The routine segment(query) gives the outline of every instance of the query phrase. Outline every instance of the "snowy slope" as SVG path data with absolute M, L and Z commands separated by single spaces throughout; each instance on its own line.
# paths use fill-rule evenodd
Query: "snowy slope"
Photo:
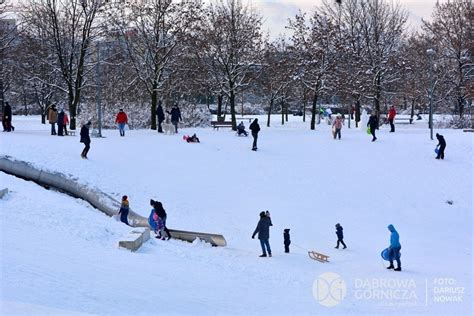
M 49 126 L 39 125 L 39 118 L 16 118 L 16 132 L 0 134 L 0 154 L 31 162 L 38 167 L 70 174 L 82 182 L 117 197 L 127 193 L 133 210 L 147 217 L 150 198 L 161 200 L 168 213 L 168 226 L 172 228 L 224 234 L 228 243 L 227 248 L 212 248 L 205 244 L 152 240 L 136 254 L 116 249 L 117 240 L 128 232 L 127 228 L 98 212 L 85 203 L 0 173 L 0 185 L 14 191 L 1 201 L 1 311 L 6 314 L 66 314 L 77 313 L 130 315 L 179 313 L 184 314 L 375 314 L 386 313 L 467 315 L 472 311 L 472 179 L 473 135 L 455 130 L 441 130 L 448 143 L 444 162 L 433 159 L 436 142 L 430 140 L 426 125 L 398 126 L 394 135 L 383 126 L 375 143 L 361 130 L 343 128 L 342 140 L 332 140 L 329 125 L 318 125 L 317 131 L 311 131 L 296 118 L 284 126 L 277 124 L 267 129 L 262 121 L 258 153 L 250 152 L 251 138 L 237 137 L 229 130 L 195 129 L 180 130 L 180 135 L 167 136 L 148 130 L 129 131 L 123 139 L 116 130 L 105 131 L 106 138 L 93 139 L 88 161 L 79 157 L 82 147 L 78 137 L 49 136 Z M 345 297 L 334 307 L 323 307 L 313 296 L 313 282 L 325 272 L 337 273 L 344 280 L 347 290 Z M 401 236 L 403 272 L 385 271 L 379 253 L 389 242 L 388 224 L 394 224 Z M 261 259 L 259 242 L 250 238 L 262 209 L 272 212 L 271 242 L 274 258 Z M 461 303 L 434 302 L 444 288 L 455 289 L 464 287 Z M 348 250 L 335 250 L 334 225 L 337 221 L 343 225 Z M 306 250 L 316 250 L 330 255 L 330 263 L 322 264 L 307 258 Z M 283 254 L 283 228 L 291 228 L 292 254 Z M 201 138 L 201 144 L 187 144 L 181 140 L 181 135 L 195 133 Z M 404 290 L 409 298 L 379 297 Z

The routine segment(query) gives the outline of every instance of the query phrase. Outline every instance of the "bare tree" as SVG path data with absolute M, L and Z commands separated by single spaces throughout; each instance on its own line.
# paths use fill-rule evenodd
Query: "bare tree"
M 34 26 L 33 30 L 41 30 L 46 34 L 45 43 L 49 48 L 53 50 L 56 56 L 55 66 L 61 75 L 64 85 L 57 85 L 58 89 L 67 95 L 67 102 L 70 113 L 70 129 L 76 129 L 76 121 L 77 111 L 81 98 L 81 94 L 83 89 L 86 84 L 86 76 L 93 66 L 90 63 L 90 46 L 98 32 L 98 27 L 96 19 L 99 9 L 102 3 L 102 0 L 71 0 L 67 1 L 57 0 L 31 0 L 23 7 L 22 18 L 29 26 Z
M 243 5 L 241 0 L 221 0 L 209 6 L 201 33 L 201 37 L 206 56 L 202 59 L 206 66 L 209 75 L 217 86 L 214 90 L 218 91 L 218 97 L 221 101 L 224 94 L 229 98 L 232 126 L 236 131 L 235 104 L 236 95 L 244 89 L 257 77 L 261 67 L 260 62 L 263 50 L 263 44 L 261 30 L 261 17 L 248 5 Z
M 450 0 L 444 3 L 436 3 L 432 22 L 424 21 L 423 29 L 433 42 L 433 48 L 437 51 L 439 59 L 437 63 L 444 63 L 449 69 L 446 79 L 452 91 L 449 95 L 455 105 L 454 110 L 462 118 L 466 104 L 470 82 L 473 78 L 472 70 L 474 66 L 472 56 L 472 48 L 474 39 L 473 28 L 474 23 L 472 19 L 474 9 L 472 0 Z
M 178 52 L 177 47 L 185 43 L 185 39 L 194 28 L 201 17 L 201 3 L 197 1 L 186 1 L 174 2 L 170 0 L 140 0 L 118 6 L 116 11 L 110 11 L 110 17 L 116 30 L 120 32 L 126 43 L 126 48 L 130 61 L 134 68 L 137 79 L 142 82 L 151 99 L 151 129 L 156 129 L 156 109 L 159 99 L 159 94 L 172 70 L 177 67 L 173 62 Z
M 262 73 L 258 81 L 263 91 L 264 97 L 268 102 L 267 125 L 269 128 L 270 124 L 271 113 L 274 109 L 275 104 L 279 101 L 284 101 L 286 89 L 292 82 L 293 78 L 292 74 L 293 70 L 291 62 L 291 55 L 287 44 L 283 38 L 282 38 L 274 41 L 274 42 L 266 44 L 262 67 Z M 282 105 L 282 116 L 285 108 Z M 283 119 L 281 124 L 284 124 Z
M 292 38 L 294 45 L 293 53 L 296 61 L 295 67 L 298 79 L 313 93 L 311 110 L 312 114 L 310 126 L 311 130 L 315 129 L 316 117 L 320 113 L 317 110 L 318 99 L 321 95 L 328 87 L 328 83 L 334 79 L 331 74 L 338 62 L 338 51 L 340 47 L 339 37 L 337 35 L 337 28 L 334 22 L 326 16 L 315 11 L 309 21 L 308 25 L 305 14 L 299 13 L 294 19 L 290 20 L 288 28 L 293 31 Z

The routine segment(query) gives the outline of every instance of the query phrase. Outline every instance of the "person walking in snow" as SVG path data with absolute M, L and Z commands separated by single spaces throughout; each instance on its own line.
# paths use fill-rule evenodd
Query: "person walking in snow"
M 284 241 L 285 253 L 289 253 L 290 251 L 289 247 L 291 243 L 290 236 L 289 231 L 290 233 L 290 229 L 284 229 L 283 238 L 284 236 Z
M 370 132 L 373 137 L 372 140 L 373 143 L 377 138 L 375 135 L 375 131 L 378 127 L 378 121 L 377 117 L 375 113 L 372 113 L 366 126 L 370 128 Z
M 165 117 L 163 109 L 161 103 L 161 101 L 160 100 L 157 109 L 156 116 L 157 114 L 158 129 L 158 133 L 163 133 L 162 127 L 161 123 L 162 124 L 165 119 Z
M 8 102 L 5 102 L 3 113 L 2 124 L 3 124 L 3 128 L 5 132 L 9 132 L 14 131 L 14 128 L 12 124 L 12 111 L 11 107 Z
M 389 269 L 393 269 L 396 271 L 401 271 L 401 266 L 400 255 L 401 245 L 399 241 L 399 235 L 398 233 L 392 224 L 391 224 L 387 227 L 391 234 L 390 239 L 389 254 L 390 266 L 386 268 Z M 397 268 L 395 268 L 393 264 L 393 260 L 396 260 L 397 264 Z
M 116 117 L 115 122 L 118 126 L 120 134 L 121 137 L 125 136 L 125 125 L 128 124 L 128 119 L 127 114 L 122 110 L 124 109 L 120 109 L 119 112 Z
M 171 111 L 166 113 L 171 114 L 171 122 L 175 127 L 175 133 L 178 133 L 178 122 L 181 121 L 182 121 L 181 113 L 178 106 L 176 105 L 174 105 Z
M 89 130 L 91 126 L 91 122 L 89 120 L 87 123 L 82 126 L 80 133 L 80 141 L 82 144 L 83 142 L 85 146 L 81 154 L 81 157 L 84 159 L 88 159 L 87 155 L 90 149 L 90 145 L 91 141 L 89 133 Z
M 436 132 L 436 137 L 438 141 L 438 146 L 437 144 L 438 149 L 438 153 L 436 159 L 443 159 L 444 161 L 444 151 L 446 147 L 446 142 L 443 136 L 437 133 Z
M 63 123 L 64 135 L 68 135 L 67 126 L 68 124 L 69 126 L 69 117 L 67 113 L 68 112 L 64 112 L 64 118 Z
M 335 248 L 338 249 L 339 249 L 339 244 L 341 243 L 343 245 L 343 249 L 346 249 L 347 247 L 343 240 L 343 228 L 338 222 L 335 226 L 336 230 L 336 234 L 338 239 L 337 240 L 337 244 Z
M 390 132 L 395 132 L 395 130 L 394 119 L 396 115 L 396 111 L 394 106 L 391 106 L 388 113 L 388 120 L 390 124 L 391 129 Z
M 125 194 L 122 198 L 121 206 L 118 214 L 120 215 L 120 221 L 130 226 L 129 222 L 128 222 L 129 204 L 128 198 Z
M 262 250 L 262 255 L 259 257 L 267 257 L 267 251 L 270 258 L 271 256 L 272 258 L 271 247 L 270 249 L 269 238 L 269 230 L 270 226 L 273 226 L 271 220 L 269 216 L 269 213 L 264 212 L 260 212 L 260 219 L 254 232 L 252 235 L 252 239 L 254 239 L 256 234 L 258 233 L 258 238 L 260 241 L 261 246 Z
M 251 131 L 253 139 L 253 143 L 252 148 L 253 151 L 257 151 L 257 144 L 258 134 L 260 130 L 260 127 L 258 123 L 258 119 L 256 117 L 253 122 L 250 124 L 249 128 Z
M 48 120 L 51 125 L 51 135 L 56 135 L 56 126 L 58 115 L 56 107 L 53 103 L 49 108 L 48 113 Z
M 337 114 L 335 119 L 333 123 L 333 130 L 334 128 L 333 136 L 335 140 L 338 135 L 338 139 L 341 139 L 341 131 L 343 123 L 343 122 L 342 118 L 340 114 Z
M 57 120 L 58 130 L 57 135 L 60 136 L 64 136 L 63 131 L 64 133 L 64 111 L 61 109 L 58 115 Z

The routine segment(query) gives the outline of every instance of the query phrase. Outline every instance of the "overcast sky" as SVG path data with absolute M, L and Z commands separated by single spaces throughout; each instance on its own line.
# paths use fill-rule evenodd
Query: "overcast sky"
M 312 11 L 317 5 L 321 4 L 322 0 L 250 0 L 250 2 L 255 4 L 264 18 L 265 22 L 264 26 L 265 30 L 269 30 L 272 37 L 276 37 L 280 33 L 285 31 L 284 27 L 287 23 L 288 18 L 292 18 L 297 14 L 299 9 L 306 12 Z M 417 28 L 420 26 L 422 18 L 429 19 L 435 4 L 437 0 L 399 0 L 399 2 L 409 13 L 408 23 L 413 28 Z

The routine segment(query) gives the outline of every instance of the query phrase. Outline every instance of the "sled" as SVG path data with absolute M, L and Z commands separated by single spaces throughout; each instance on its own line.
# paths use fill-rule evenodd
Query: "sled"
M 381 257 L 386 261 L 390 261 L 390 259 L 389 248 L 384 249 L 381 253 Z M 401 251 L 399 257 L 400 258 L 401 256 Z M 397 258 L 392 258 L 395 259 Z
M 323 263 L 328 262 L 329 262 L 328 260 L 329 256 L 313 251 L 308 251 L 308 254 L 310 258 L 318 261 Z

